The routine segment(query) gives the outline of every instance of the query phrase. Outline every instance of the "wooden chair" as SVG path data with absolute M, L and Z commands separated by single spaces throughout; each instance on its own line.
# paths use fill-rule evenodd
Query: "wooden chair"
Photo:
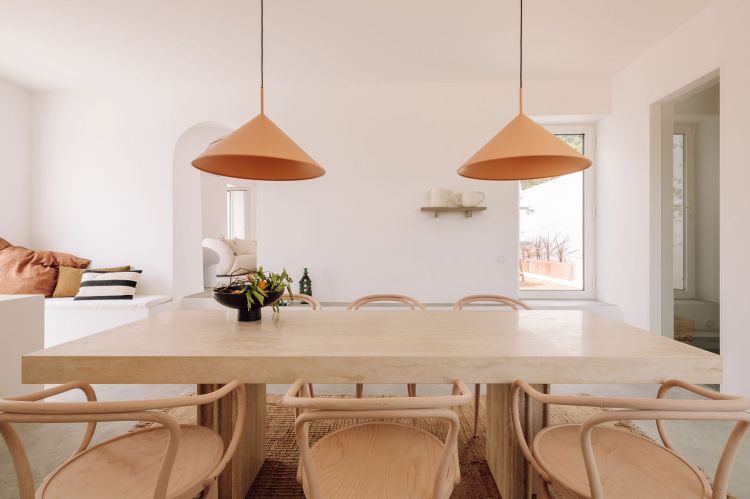
M 309 295 L 300 293 L 295 293 L 292 297 L 288 294 L 284 295 L 281 299 L 288 302 L 297 302 L 306 303 L 310 305 L 312 310 L 316 311 L 321 309 L 321 305 L 319 301 Z
M 171 498 L 216 497 L 218 477 L 232 457 L 240 441 L 245 418 L 245 391 L 243 383 L 232 381 L 218 390 L 204 395 L 142 401 L 98 402 L 93 388 L 86 383 L 72 382 L 31 394 L 0 399 L 0 432 L 8 448 L 16 473 L 20 499 L 71 497 L 97 499 L 109 497 L 148 498 L 160 499 Z M 80 445 L 67 460 L 46 477 L 35 494 L 31 468 L 25 451 L 12 423 L 65 423 L 88 422 L 87 428 Z M 226 449 L 221 437 L 211 429 L 194 425 L 181 425 L 171 416 L 159 409 L 208 404 L 233 394 L 236 400 L 237 416 L 233 435 Z M 158 424 L 150 428 L 126 434 L 89 447 L 97 423 L 108 421 L 150 421 Z M 87 402 L 37 402 L 41 400 L 79 388 L 86 396 Z
M 512 298 L 501 295 L 480 295 L 470 295 L 460 299 L 453 305 L 453 310 L 462 310 L 467 304 L 478 302 L 494 302 L 509 306 L 510 307 L 515 310 L 531 310 L 531 307 L 522 301 L 517 299 Z
M 417 299 L 405 295 L 395 294 L 376 294 L 372 295 L 367 295 L 360 298 L 351 303 L 347 308 L 347 310 L 357 310 L 367 304 L 377 302 L 394 302 L 401 303 L 408 306 L 412 310 L 425 310 L 425 306 Z
M 297 395 L 306 388 L 303 380 L 298 380 L 283 397 L 283 403 L 303 411 L 294 424 L 300 455 L 300 463 L 297 476 L 308 499 L 327 499 L 346 498 L 377 499 L 416 498 L 448 499 L 451 495 L 454 485 L 460 481 L 457 445 L 459 420 L 456 409 L 470 401 L 472 394 L 462 382 L 455 381 L 452 396 L 430 397 L 405 397 L 357 399 L 311 398 Z M 351 425 L 325 435 L 311 447 L 309 443 L 308 423 L 323 420 L 345 420 L 377 417 L 378 421 Z M 430 433 L 411 425 L 387 421 L 402 418 L 437 418 L 446 420 L 449 426 L 447 436 L 444 442 Z
M 424 311 L 426 308 L 419 300 L 405 295 L 395 294 L 375 294 L 363 296 L 351 303 L 346 310 L 358 310 L 363 306 L 370 303 L 379 302 L 394 302 L 401 303 L 408 306 L 412 311 L 419 310 Z M 416 397 L 416 384 L 407 384 L 407 392 L 410 397 Z M 361 398 L 363 394 L 363 389 L 364 385 L 358 383 L 356 386 L 356 397 Z
M 296 293 L 293 295 L 289 295 L 288 293 L 282 296 L 277 300 L 283 300 L 287 302 L 298 302 L 305 303 L 309 304 L 312 311 L 319 311 L 322 307 L 319 301 L 309 295 L 300 293 Z M 312 382 L 308 386 L 309 391 L 312 397 L 314 394 L 314 390 Z
M 467 304 L 478 302 L 495 302 L 509 307 L 515 310 L 531 310 L 531 307 L 522 301 L 501 295 L 469 295 L 457 301 L 453 306 L 453 310 L 458 311 L 462 310 Z M 473 435 L 475 438 L 478 433 L 478 427 L 480 406 L 481 384 L 475 384 L 474 420 Z
M 614 499 L 643 497 L 674 498 L 726 498 L 729 476 L 742 440 L 750 425 L 750 399 L 730 396 L 677 380 L 670 380 L 661 385 L 656 399 L 550 395 L 539 392 L 523 381 L 515 381 L 511 401 L 513 424 L 518 443 L 524 455 L 541 479 L 539 491 L 549 499 L 549 485 L 565 497 L 601 499 Z M 675 452 L 662 423 L 666 420 L 692 420 L 737 421 L 718 464 L 712 489 L 703 473 L 688 463 Z M 581 424 L 565 424 L 545 428 L 536 435 L 530 450 L 520 423 L 519 396 L 521 390 L 533 399 L 546 404 L 604 407 L 612 410 L 592 415 Z M 663 445 L 632 433 L 599 425 L 620 420 L 655 420 Z M 675 386 L 705 397 L 709 400 L 664 400 L 664 396 Z

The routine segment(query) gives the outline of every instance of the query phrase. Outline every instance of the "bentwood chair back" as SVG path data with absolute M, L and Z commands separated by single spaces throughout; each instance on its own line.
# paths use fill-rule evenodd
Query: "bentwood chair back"
M 425 310 L 425 306 L 417 299 L 405 295 L 395 294 L 375 294 L 361 297 L 350 304 L 347 308 L 347 310 L 357 310 L 367 304 L 378 302 L 394 302 L 401 303 L 408 306 L 412 310 Z
M 321 309 L 321 305 L 319 301 L 311 296 L 306 294 L 296 293 L 290 296 L 289 294 L 283 296 L 282 299 L 288 302 L 298 302 L 305 303 L 310 305 L 312 310 L 316 311 Z
M 475 295 L 470 295 L 460 299 L 453 306 L 453 311 L 461 311 L 468 304 L 480 302 L 492 302 L 507 306 L 515 310 L 531 310 L 531 307 L 522 301 L 501 295 L 486 295 L 479 294 Z M 478 433 L 478 429 L 480 405 L 481 384 L 475 384 L 474 419 L 473 436 L 476 437 Z
M 232 457 L 240 441 L 245 418 L 245 388 L 239 381 L 233 381 L 214 392 L 202 395 L 154 400 L 111 402 L 98 402 L 93 388 L 86 383 L 72 382 L 31 394 L 0 399 L 0 432 L 8 448 L 16 473 L 20 499 L 74 497 L 78 499 L 96 499 L 115 497 L 162 499 L 171 498 L 216 497 L 218 477 Z M 45 478 L 35 493 L 30 463 L 13 423 L 66 423 L 87 422 L 87 428 L 80 445 L 67 460 Z M 209 428 L 193 425 L 183 425 L 160 409 L 209 404 L 228 396 L 234 396 L 237 408 L 237 416 L 233 435 L 226 448 L 220 436 Z M 89 447 L 98 421 L 144 421 L 157 423 L 148 429 L 132 432 Z M 85 395 L 88 402 L 38 402 L 44 399 L 79 388 Z
M 453 306 L 453 310 L 461 310 L 468 304 L 480 302 L 493 302 L 505 305 L 515 310 L 531 310 L 530 306 L 520 300 L 501 295 L 485 295 L 480 294 L 476 295 L 469 295 L 457 301 Z
M 347 308 L 347 310 L 358 310 L 362 307 L 367 304 L 378 302 L 394 302 L 401 303 L 408 306 L 412 311 L 419 310 L 424 311 L 426 308 L 419 300 L 405 295 L 395 294 L 375 294 L 364 296 L 354 301 Z M 412 397 L 416 396 L 416 384 L 408 383 L 407 390 L 408 395 Z M 360 383 L 356 385 L 356 398 L 362 398 L 364 384 Z
M 540 477 L 540 490 L 548 499 L 550 487 L 565 497 L 601 499 L 625 499 L 643 497 L 682 499 L 689 498 L 726 499 L 729 477 L 742 441 L 750 425 L 750 399 L 722 394 L 678 380 L 670 380 L 661 385 L 656 399 L 552 395 L 539 392 L 523 381 L 515 381 L 512 393 L 511 405 L 513 422 L 518 444 L 527 460 Z M 665 420 L 732 421 L 736 423 L 727 441 L 716 471 L 712 488 L 703 472 L 691 465 L 675 452 L 664 426 Z M 536 435 L 530 448 L 524 436 L 521 422 L 519 398 L 521 392 L 542 403 L 606 408 L 611 410 L 592 415 L 581 424 L 564 424 L 545 428 Z M 600 425 L 621 420 L 655 420 L 662 444 L 633 433 Z M 706 398 L 702 400 L 687 400 L 663 399 L 675 386 Z
M 286 294 L 280 298 L 288 302 L 297 302 L 309 304 L 312 311 L 319 311 L 322 307 L 320 302 L 316 299 L 309 295 L 301 293 L 296 293 L 293 295 Z M 314 394 L 314 388 L 312 382 L 308 386 L 309 393 L 312 397 Z
M 460 481 L 457 445 L 459 422 L 457 408 L 469 402 L 472 394 L 461 381 L 455 381 L 452 396 L 371 398 L 364 399 L 310 398 L 305 396 L 305 383 L 299 379 L 284 396 L 283 403 L 302 411 L 295 423 L 295 432 L 300 454 L 300 466 L 297 477 L 308 499 L 358 498 L 363 499 L 405 499 L 416 498 L 447 499 L 451 495 L 454 485 Z M 308 424 L 316 421 L 371 419 L 378 420 L 347 426 L 327 434 L 311 446 L 309 442 Z M 442 441 L 432 434 L 413 425 L 402 424 L 392 421 L 404 418 L 439 418 L 449 423 L 446 439 Z

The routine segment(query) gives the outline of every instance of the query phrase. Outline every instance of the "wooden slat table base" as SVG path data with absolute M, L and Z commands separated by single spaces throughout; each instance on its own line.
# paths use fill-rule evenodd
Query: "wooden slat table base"
M 247 402 L 246 411 L 247 417 L 241 440 L 234 457 L 219 478 L 218 499 L 244 499 L 265 458 L 265 432 L 266 388 L 265 384 L 246 384 Z M 215 404 L 209 404 L 198 408 L 198 424 L 211 428 L 223 437 L 225 448 L 229 443 L 233 434 L 237 411 L 236 400 L 225 398 Z M 214 384 L 201 384 L 196 387 L 199 394 L 211 392 L 222 386 Z
M 487 388 L 486 411 L 486 456 L 487 462 L 503 499 L 526 499 L 531 496 L 533 489 L 532 482 L 536 482 L 517 443 L 511 417 L 511 384 L 489 384 Z M 531 441 L 536 433 L 541 430 L 546 423 L 546 412 L 539 403 L 528 402 L 521 394 L 521 419 L 527 438 Z M 547 385 L 533 385 L 540 391 L 548 389 Z

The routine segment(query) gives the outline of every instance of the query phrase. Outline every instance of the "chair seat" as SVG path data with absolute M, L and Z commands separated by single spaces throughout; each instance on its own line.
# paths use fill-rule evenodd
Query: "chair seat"
M 90 448 L 52 472 L 45 480 L 37 492 L 37 498 L 44 499 L 60 498 L 91 499 L 116 498 L 121 499 L 152 498 L 169 435 L 165 427 L 155 426 L 148 429 L 125 434 Z M 203 481 L 220 460 L 223 453 L 223 444 L 220 436 L 210 429 L 193 425 L 181 425 L 180 443 L 169 483 L 167 498 L 192 498 L 201 491 Z
M 416 427 L 395 423 L 376 422 L 353 425 L 328 434 L 315 443 L 311 450 L 318 474 L 322 497 L 329 499 L 374 499 L 403 499 L 432 498 L 435 475 L 443 448 L 443 443 L 433 435 Z M 450 483 L 454 482 L 456 470 L 453 462 L 449 469 Z M 303 486 L 308 497 L 308 485 L 303 471 Z
M 643 497 L 686 499 L 694 498 L 701 499 L 710 497 L 710 487 L 703 474 L 672 451 L 646 438 L 621 430 L 598 426 L 593 429 L 592 442 L 594 453 L 601 478 L 604 495 L 607 499 L 619 499 Z M 558 489 L 567 497 L 566 491 L 584 499 L 591 497 L 580 441 L 580 424 L 568 424 L 544 428 L 533 441 L 533 453 L 539 463 L 550 475 L 553 488 Z

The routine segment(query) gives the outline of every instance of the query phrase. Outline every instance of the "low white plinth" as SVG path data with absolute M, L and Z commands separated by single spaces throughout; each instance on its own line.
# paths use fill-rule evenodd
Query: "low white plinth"
M 44 297 L 40 295 L 0 295 L 0 361 L 0 396 L 8 396 L 41 390 L 43 385 L 35 384 L 29 384 L 25 385 L 21 383 L 21 359 L 22 355 L 42 349 L 44 345 Z
M 45 300 L 44 307 L 46 311 L 45 320 L 44 347 L 46 348 L 149 317 L 154 312 L 169 308 L 171 297 L 166 295 L 137 295 L 131 300 L 98 300 L 76 301 L 71 298 L 49 298 Z

